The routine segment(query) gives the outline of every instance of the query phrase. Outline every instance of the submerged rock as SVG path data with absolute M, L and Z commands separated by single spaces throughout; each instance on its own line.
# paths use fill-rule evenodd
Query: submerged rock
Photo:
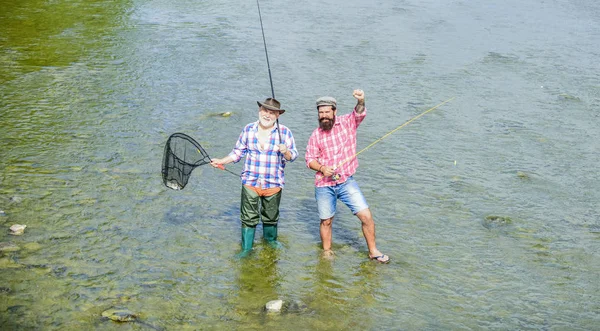
M 19 264 L 20 263 L 15 262 L 15 260 L 7 256 L 4 256 L 0 257 L 0 270 L 5 269 L 18 269 L 23 268 L 23 265 Z
M 23 234 L 25 229 L 28 226 L 19 224 L 15 224 L 10 227 L 11 234 L 14 235 L 21 235 Z
M 0 242 L 0 252 L 12 252 L 19 251 L 20 249 L 20 247 L 13 243 L 9 242 Z
M 25 250 L 34 251 L 38 250 L 42 248 L 42 245 L 36 242 L 34 242 L 24 243 L 23 247 Z
M 131 322 L 135 321 L 138 317 L 138 315 L 126 309 L 120 309 L 112 308 L 102 312 L 102 317 L 108 318 L 114 321 L 121 322 Z
M 302 302 L 298 300 L 292 300 L 284 302 L 283 311 L 286 313 L 304 313 L 308 311 L 308 306 Z
M 512 219 L 508 217 L 502 216 L 492 215 L 488 215 L 490 216 L 486 216 L 483 222 L 483 226 L 489 229 L 494 228 L 496 228 L 506 226 L 512 224 Z
M 280 313 L 283 306 L 283 300 L 273 300 L 266 303 L 265 308 L 266 311 L 272 313 Z
M 302 313 L 308 311 L 307 305 L 300 301 L 296 300 L 283 300 L 279 299 L 277 300 L 273 300 L 268 302 L 265 306 L 265 311 L 268 313 L 285 313 L 283 314 L 292 313 Z
M 23 198 L 16 196 L 14 196 L 10 198 L 10 201 L 13 203 L 19 203 L 23 201 Z

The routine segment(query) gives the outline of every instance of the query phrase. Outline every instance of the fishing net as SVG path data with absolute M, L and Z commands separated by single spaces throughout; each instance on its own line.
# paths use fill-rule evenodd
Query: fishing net
M 186 185 L 192 172 L 196 167 L 210 163 L 211 159 L 203 147 L 192 138 L 182 133 L 174 133 L 169 137 L 165 146 L 162 168 L 162 175 L 164 184 L 168 187 L 175 190 L 182 190 Z

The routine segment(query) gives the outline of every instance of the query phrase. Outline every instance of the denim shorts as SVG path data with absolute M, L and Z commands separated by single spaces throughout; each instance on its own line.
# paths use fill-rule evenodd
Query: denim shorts
M 315 190 L 315 195 L 320 220 L 328 219 L 334 216 L 336 212 L 336 204 L 338 199 L 351 209 L 352 213 L 356 214 L 362 210 L 368 208 L 366 200 L 355 180 L 350 176 L 345 182 L 334 186 L 316 187 Z

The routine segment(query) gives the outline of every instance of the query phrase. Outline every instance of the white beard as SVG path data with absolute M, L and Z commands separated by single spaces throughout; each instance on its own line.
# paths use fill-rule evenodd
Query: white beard
M 274 120 L 267 119 L 260 117 L 259 116 L 259 121 L 261 125 L 265 128 L 269 128 L 273 126 L 275 122 Z

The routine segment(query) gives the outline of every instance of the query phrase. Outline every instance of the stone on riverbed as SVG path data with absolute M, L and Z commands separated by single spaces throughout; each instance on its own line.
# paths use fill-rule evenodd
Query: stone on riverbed
M 12 252 L 19 251 L 20 249 L 20 247 L 13 243 L 9 242 L 0 242 L 0 252 Z
M 126 309 L 120 309 L 112 308 L 102 312 L 102 316 L 118 322 L 132 322 L 136 320 L 138 316 L 138 315 Z
M 41 249 L 42 247 L 42 245 L 37 242 L 31 242 L 27 243 L 26 243 L 22 246 L 25 250 L 32 251 L 36 251 Z
M 15 235 L 21 235 L 23 234 L 25 229 L 28 226 L 19 224 L 15 224 L 10 227 L 10 234 Z
M 483 222 L 483 226 L 489 229 L 505 227 L 511 224 L 512 224 L 512 220 L 510 217 L 494 215 L 488 215 L 490 216 L 486 216 Z
M 283 300 L 279 299 L 277 300 L 273 300 L 268 302 L 265 306 L 265 311 L 268 313 L 282 313 L 286 314 L 293 313 L 303 313 L 308 311 L 307 305 L 300 301 L 291 299 L 289 300 Z
M 266 311 L 272 313 L 280 313 L 283 306 L 283 300 L 273 300 L 268 302 L 267 302 L 265 306 Z
M 16 196 L 14 196 L 10 198 L 10 202 L 15 203 L 21 203 L 23 200 L 23 198 Z

